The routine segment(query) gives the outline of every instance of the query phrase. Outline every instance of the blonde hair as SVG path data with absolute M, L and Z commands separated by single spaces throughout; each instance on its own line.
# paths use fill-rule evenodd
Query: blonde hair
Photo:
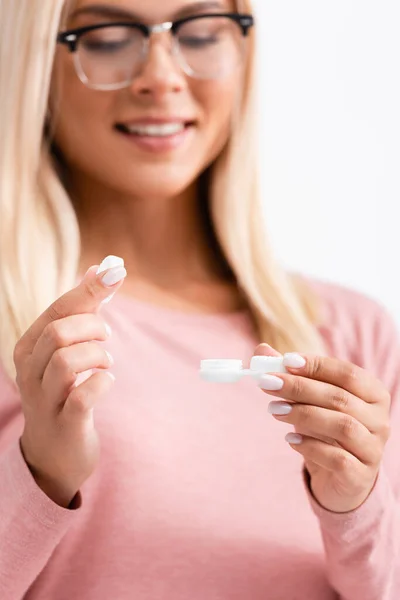
M 80 255 L 79 227 L 73 206 L 59 177 L 44 135 L 57 33 L 64 8 L 64 0 L 0 0 L 0 129 L 2 136 L 0 147 L 0 359 L 9 375 L 14 377 L 13 352 L 16 342 L 38 316 L 60 295 L 75 285 Z M 318 307 L 313 294 L 299 279 L 288 275 L 275 261 L 263 230 L 257 166 L 255 67 L 254 53 L 255 37 L 252 33 L 249 42 L 249 55 L 241 106 L 229 142 L 212 167 L 209 190 L 210 212 L 217 241 L 247 300 L 258 328 L 260 340 L 266 341 L 280 351 L 322 351 L 323 344 L 317 329 Z M 248 0 L 240 7 L 250 11 Z

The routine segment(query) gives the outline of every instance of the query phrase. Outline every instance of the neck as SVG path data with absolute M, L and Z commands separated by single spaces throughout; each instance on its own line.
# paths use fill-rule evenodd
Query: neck
M 144 281 L 165 288 L 177 288 L 190 282 L 204 282 L 223 278 L 222 270 L 206 229 L 201 208 L 197 182 L 178 196 L 171 198 L 160 197 L 148 198 L 127 196 L 97 185 L 91 181 L 75 179 L 73 183 L 73 196 L 80 226 L 82 243 L 81 267 L 82 273 L 93 264 L 98 264 L 106 256 L 110 254 L 121 256 L 124 260 L 131 280 Z

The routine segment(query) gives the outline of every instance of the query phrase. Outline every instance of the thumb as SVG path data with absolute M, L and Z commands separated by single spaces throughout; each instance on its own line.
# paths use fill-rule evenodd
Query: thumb
M 88 270 L 80 284 L 59 298 L 43 313 L 38 318 L 20 340 L 24 342 L 25 353 L 31 353 L 39 337 L 42 333 L 45 327 L 55 320 L 61 319 L 72 315 L 95 312 L 100 308 L 102 303 L 115 293 L 121 286 L 127 274 L 123 260 L 116 257 L 109 257 L 98 267 L 92 267 Z
M 80 284 L 70 292 L 70 296 L 68 299 L 74 306 L 75 310 L 79 308 L 79 312 L 91 312 L 97 309 L 112 296 L 118 291 L 127 275 L 123 259 L 115 256 L 109 256 L 102 262 L 100 266 L 93 266 L 87 271 Z

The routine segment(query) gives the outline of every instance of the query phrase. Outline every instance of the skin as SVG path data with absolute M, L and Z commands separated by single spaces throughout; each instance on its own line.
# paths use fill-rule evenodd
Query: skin
M 209 250 L 196 208 L 195 183 L 199 175 L 221 151 L 229 136 L 229 123 L 235 101 L 235 91 L 241 82 L 238 71 L 225 80 L 210 82 L 191 80 L 180 71 L 169 56 L 166 38 L 159 37 L 153 44 L 148 62 L 129 88 L 115 92 L 99 92 L 88 89 L 77 79 L 69 53 L 63 47 L 57 50 L 54 81 L 63 83 L 53 86 L 50 106 L 59 113 L 55 125 L 55 139 L 65 158 L 69 173 L 69 184 L 82 232 L 82 270 L 110 253 L 124 257 L 130 275 L 124 282 L 125 293 L 166 306 L 197 312 L 234 310 L 239 304 L 237 289 L 222 279 Z M 62 506 L 78 506 L 77 492 L 96 467 L 99 454 L 99 440 L 94 426 L 93 411 L 100 396 L 110 390 L 113 380 L 107 375 L 112 361 L 99 344 L 109 336 L 100 313 L 102 301 L 120 289 L 127 272 L 118 270 L 119 281 L 109 288 L 95 266 L 89 269 L 80 285 L 60 298 L 37 319 L 16 345 L 14 356 L 25 421 L 21 444 L 23 454 L 38 484 L 49 497 Z M 306 355 L 303 368 L 291 369 L 285 356 L 288 373 L 263 377 L 260 386 L 266 393 L 289 401 L 290 415 L 273 418 L 294 425 L 302 443 L 290 446 L 303 455 L 312 493 L 321 506 L 333 512 L 348 512 L 356 509 L 367 499 L 375 484 L 389 433 L 390 395 L 380 381 L 364 370 L 350 363 L 327 357 Z M 158 158 L 127 144 L 113 130 L 113 123 L 161 112 L 180 114 L 196 119 L 197 125 L 189 144 L 181 149 Z M 168 20 L 187 3 L 180 0 L 108 0 L 107 4 L 133 8 L 149 23 Z M 264 344 L 256 349 L 255 354 L 278 355 L 275 350 Z M 77 383 L 78 376 L 91 369 L 100 369 L 82 383 Z M 75 26 L 89 24 L 86 17 L 68 25 Z M 232 10 L 233 4 L 222 2 L 221 9 Z M 269 409 L 272 414 L 280 403 L 272 402 Z M 83 0 L 76 3 L 80 8 L 90 2 Z
M 369 496 L 377 480 L 385 446 L 390 436 L 390 395 L 381 381 L 365 370 L 347 361 L 313 355 L 295 355 L 304 359 L 304 366 L 300 368 L 289 367 L 291 354 L 283 358 L 288 374 L 265 375 L 259 385 L 268 394 L 285 400 L 271 401 L 269 411 L 273 413 L 283 405 L 292 410 L 287 416 L 273 415 L 276 420 L 292 424 L 299 435 L 299 442 L 290 446 L 304 457 L 305 467 L 310 477 L 310 488 L 318 503 L 328 510 L 338 513 L 350 512 L 361 506 Z M 264 344 L 257 348 L 256 354 L 281 356 L 272 348 Z M 277 391 L 277 384 L 281 384 L 281 389 Z
M 123 292 L 147 301 L 194 312 L 227 312 L 238 309 L 241 302 L 236 287 L 222 277 L 200 223 L 196 195 L 196 179 L 220 153 L 229 138 L 231 116 L 242 81 L 241 69 L 220 80 L 199 80 L 186 76 L 170 55 L 168 33 L 153 36 L 149 57 L 142 70 L 129 88 L 110 92 L 102 92 L 90 89 L 81 83 L 75 72 L 71 55 L 65 47 L 58 46 L 50 105 L 55 115 L 55 140 L 68 166 L 71 194 L 78 213 L 83 242 L 81 268 L 82 272 L 108 254 L 123 256 L 129 274 Z M 115 123 L 164 114 L 175 116 L 184 116 L 196 121 L 196 128 L 185 145 L 167 154 L 155 155 L 139 149 L 113 130 Z M 161 3 L 157 0 L 100 0 L 97 4 L 123 8 L 139 15 L 143 23 L 152 24 L 171 20 L 181 11 L 192 4 L 193 0 L 167 0 Z M 66 29 L 110 21 L 110 17 L 82 16 L 67 19 Z M 222 0 L 216 3 L 214 11 L 234 11 L 234 2 Z M 80 0 L 75 3 L 74 10 L 93 4 L 93 0 Z M 209 8 L 194 12 L 211 12 Z
M 240 306 L 237 288 L 222 278 L 200 222 L 195 192 L 197 177 L 221 151 L 229 137 L 229 124 L 241 79 L 240 68 L 232 76 L 219 81 L 196 81 L 185 76 L 169 56 L 167 36 L 162 35 L 152 42 L 150 55 L 141 72 L 129 88 L 108 93 L 91 90 L 80 82 L 74 70 L 71 57 L 65 48 L 57 48 L 50 102 L 56 141 L 67 168 L 69 192 L 74 203 L 82 235 L 81 271 L 92 265 L 78 286 L 57 300 L 34 322 L 17 343 L 14 357 L 24 419 L 21 449 L 26 462 L 40 488 L 61 507 L 79 507 L 79 489 L 96 468 L 99 456 L 99 440 L 93 418 L 93 411 L 99 399 L 111 389 L 113 381 L 108 370 L 113 360 L 100 345 L 109 336 L 101 311 L 102 302 L 124 285 L 125 294 L 185 311 L 208 312 L 228 312 Z M 162 114 L 183 116 L 196 120 L 196 128 L 184 148 L 156 158 L 128 143 L 114 131 L 114 123 Z M 107 4 L 134 10 L 148 23 L 170 20 L 176 12 L 188 6 L 188 1 L 170 0 L 161 3 L 157 0 L 108 0 Z M 97 271 L 97 262 L 110 254 L 123 257 L 130 274 L 128 279 L 124 269 L 112 270 L 114 285 L 109 288 Z M 99 21 L 86 17 L 67 22 L 68 28 Z M 233 4 L 222 0 L 218 10 L 232 11 Z M 75 2 L 75 8 L 87 7 L 88 1 Z M 81 383 L 78 376 L 88 372 L 90 376 Z

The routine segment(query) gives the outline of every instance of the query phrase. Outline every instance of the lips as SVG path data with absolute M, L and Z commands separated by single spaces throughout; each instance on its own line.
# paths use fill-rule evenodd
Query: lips
M 115 128 L 121 133 L 127 135 L 131 135 L 144 137 L 165 138 L 181 134 L 190 126 L 194 125 L 194 121 L 171 121 L 150 120 L 138 122 L 122 123 L 116 124 Z
M 115 129 L 129 144 L 142 152 L 162 155 L 177 151 L 183 148 L 189 148 L 190 141 L 193 140 L 193 134 L 195 130 L 196 121 L 184 121 L 181 119 L 172 121 L 151 120 L 121 123 L 115 125 Z

